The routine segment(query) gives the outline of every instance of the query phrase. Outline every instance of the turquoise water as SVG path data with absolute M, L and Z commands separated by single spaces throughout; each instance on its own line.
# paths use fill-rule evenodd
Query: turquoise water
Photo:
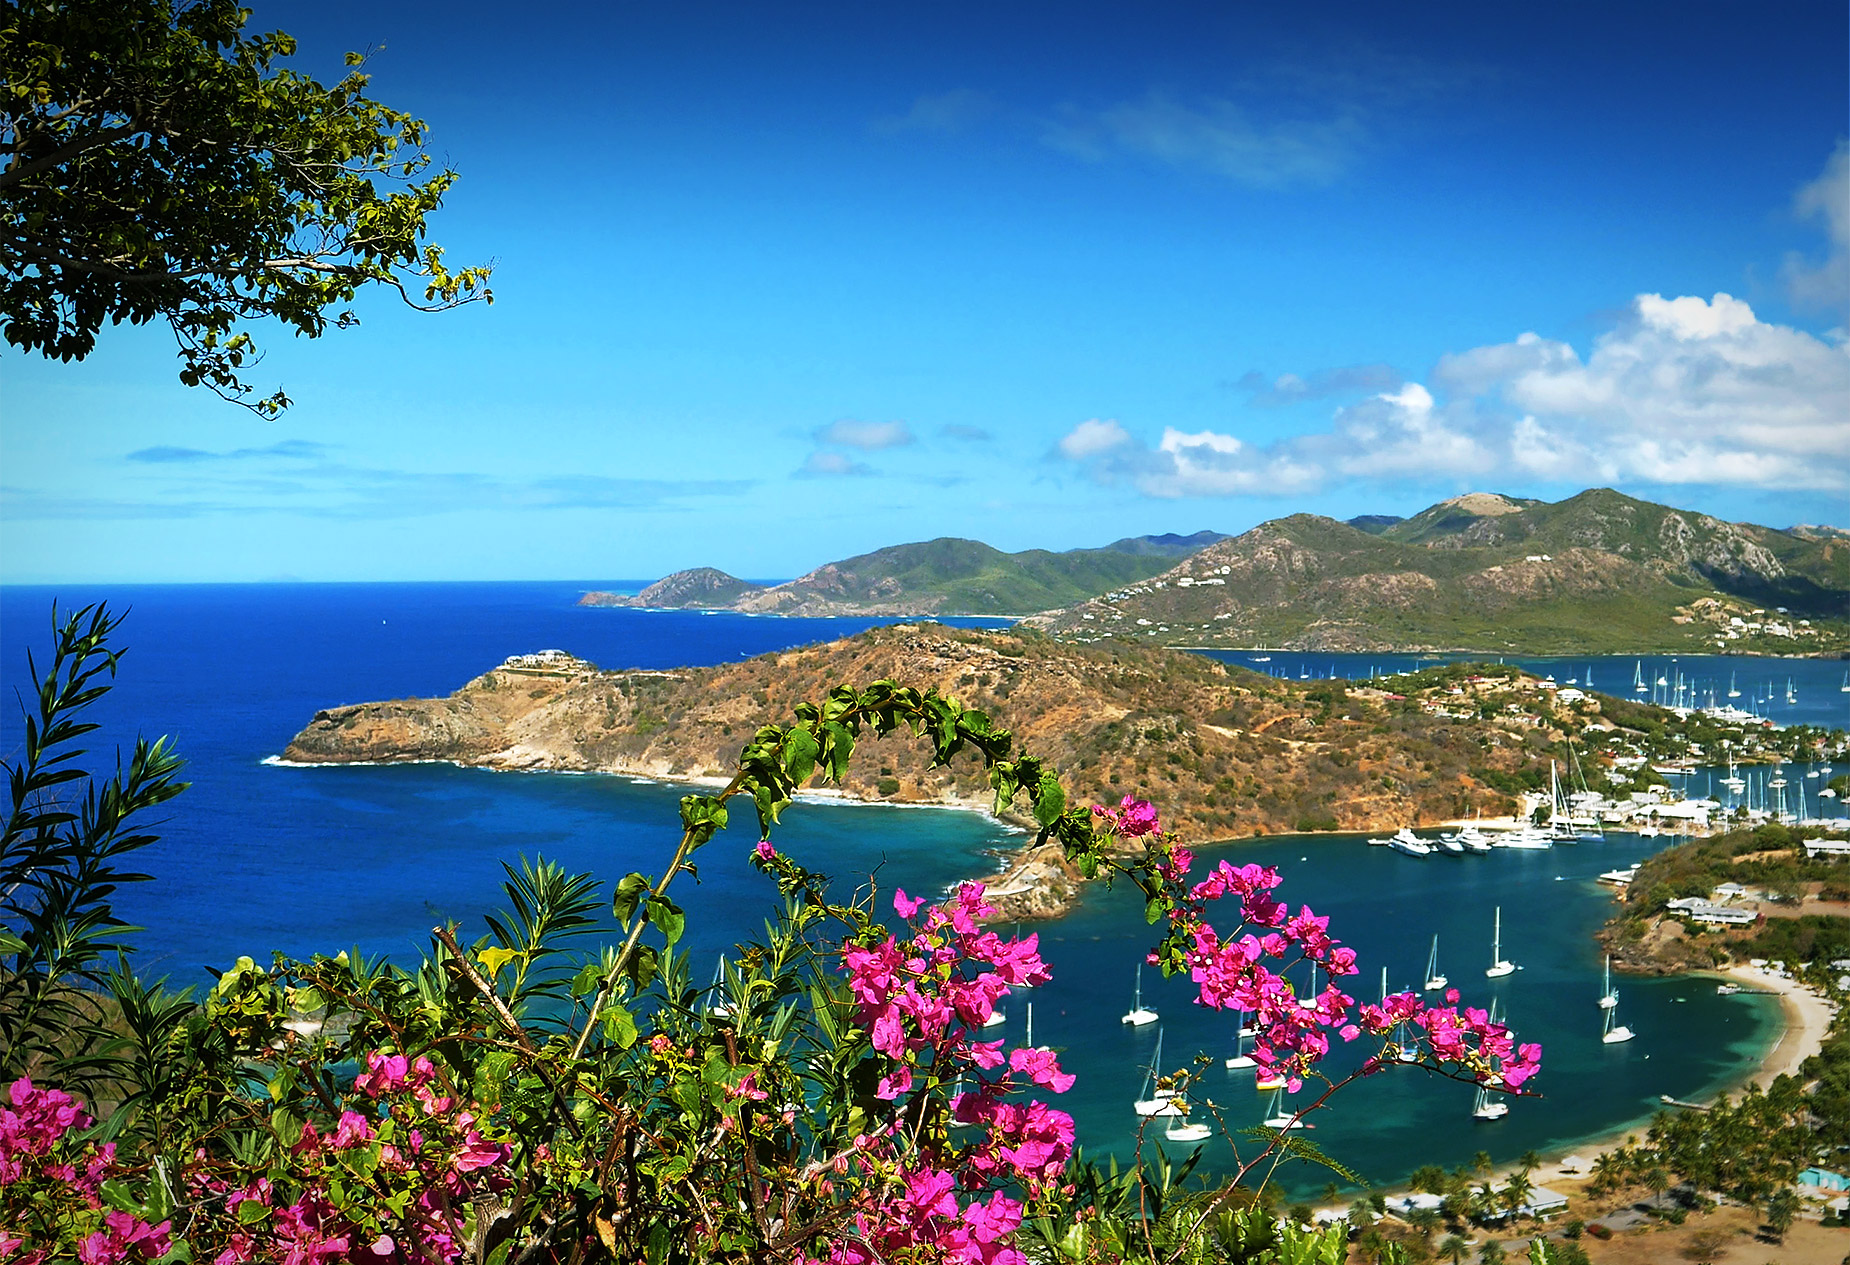
M 26 648 L 43 654 L 50 601 L 133 606 L 120 685 L 93 717 L 105 723 L 93 754 L 142 732 L 174 735 L 194 786 L 165 810 L 160 841 L 135 858 L 156 880 L 123 888 L 117 908 L 139 926 L 135 964 L 144 972 L 196 984 L 238 956 L 360 949 L 408 957 L 438 920 L 455 919 L 473 936 L 500 899 L 501 863 L 536 853 L 612 882 L 627 870 L 659 871 L 677 842 L 676 802 L 685 789 L 609 777 L 494 773 L 441 766 L 299 769 L 264 764 L 322 706 L 448 691 L 513 652 L 559 646 L 610 667 L 711 663 L 843 635 L 879 621 L 770 619 L 575 607 L 580 585 L 418 585 L 153 586 L 134 589 L 0 589 L 0 686 L 9 700 L 21 686 Z M 1619 839 L 1549 852 L 1416 860 L 1348 838 L 1268 839 L 1226 849 L 1285 870 L 1284 898 L 1336 916 L 1336 932 L 1363 953 L 1362 994 L 1373 995 L 1382 963 L 1399 989 L 1421 973 L 1432 933 L 1442 935 L 1442 964 L 1469 999 L 1486 1001 L 1491 909 L 1504 906 L 1506 955 L 1526 969 L 1494 986 L 1523 1037 L 1544 1043 L 1543 1100 L 1518 1102 L 1502 1123 L 1473 1125 L 1469 1088 L 1396 1072 L 1351 1087 L 1309 1136 L 1373 1181 L 1391 1181 L 1423 1162 L 1459 1163 L 1481 1148 L 1504 1160 L 1644 1119 L 1662 1094 L 1699 1098 L 1748 1068 L 1776 1031 L 1773 998 L 1719 998 L 1701 980 L 1624 982 L 1621 1014 L 1640 1036 L 1618 1048 L 1599 1044 L 1598 962 L 1590 935 L 1609 907 L 1592 875 L 1643 856 L 1669 840 Z M 1157 1030 L 1124 1028 L 1134 965 L 1150 940 L 1139 909 L 1123 893 L 1093 892 L 1071 917 L 1041 928 L 1056 980 L 1034 994 L 1037 1042 L 1060 1046 L 1080 1082 L 1064 1099 L 1088 1148 L 1129 1153 L 1136 1135 L 1131 1106 Z M 849 889 L 869 877 L 921 893 L 988 870 L 1015 836 L 978 814 L 865 806 L 799 806 L 778 842 Z M 772 888 L 744 862 L 749 833 L 733 833 L 701 853 L 700 883 L 675 889 L 690 914 L 689 946 L 702 979 L 723 947 L 756 933 L 771 910 Z M 1167 1064 L 1181 1066 L 1198 1050 L 1224 1057 L 1232 1045 L 1232 1020 L 1189 1005 L 1186 985 L 1146 974 L 1146 999 L 1162 1012 Z M 1833 698 L 1843 665 L 1724 659 L 1743 674 L 1800 675 L 1799 698 Z M 1249 1083 L 1215 1065 L 1203 1085 L 1237 1128 L 1261 1116 Z M 1631 661 L 1594 660 L 1600 688 L 1630 680 Z M 0 751 L 17 749 L 18 714 L 0 715 Z M 1026 999 L 1011 999 L 1008 1035 L 1021 1040 Z M 1322 655 L 1287 664 L 1274 655 L 1274 668 L 1321 673 Z M 1287 1180 L 1314 1190 L 1326 1179 L 1315 1172 Z

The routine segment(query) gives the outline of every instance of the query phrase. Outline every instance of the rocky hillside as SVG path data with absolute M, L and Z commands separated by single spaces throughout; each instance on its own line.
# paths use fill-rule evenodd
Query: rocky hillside
M 586 663 L 537 672 L 502 667 L 478 677 L 447 698 L 369 703 L 320 711 L 287 747 L 285 758 L 308 763 L 383 762 L 436 759 L 504 769 L 598 770 L 661 777 L 717 777 L 728 771 L 747 737 L 762 723 L 788 718 L 797 702 L 822 697 L 833 684 L 888 678 L 937 689 L 986 710 L 1033 751 L 1055 760 L 1080 796 L 1108 802 L 1135 791 L 1158 803 L 1173 826 L 1194 840 L 1316 829 L 1383 829 L 1509 809 L 1510 801 L 1483 779 L 1528 768 L 1536 758 L 1527 738 L 1472 721 L 1425 714 L 1416 702 L 1368 689 L 1274 680 L 1191 654 L 1135 645 L 1072 647 L 1035 634 L 899 624 L 835 642 L 716 667 L 672 672 L 600 671 Z M 899 802 L 987 803 L 987 787 L 977 763 L 931 771 L 920 746 L 897 735 L 862 746 L 844 788 L 850 796 Z
M 1164 573 L 1037 622 L 1061 634 L 1085 640 L 1114 634 L 1167 644 L 1270 646 L 1323 650 L 1466 649 L 1495 653 L 1612 653 L 1719 649 L 1820 654 L 1850 645 L 1850 545 L 1834 538 L 1810 539 L 1747 524 L 1732 524 L 1596 489 L 1553 505 L 1479 492 L 1455 498 L 1403 521 L 1370 531 L 1310 514 L 1274 520 L 1203 550 Z M 1791 635 L 1738 631 L 1774 605 L 1790 608 L 1783 622 Z M 1799 631 L 1801 617 L 1818 626 Z
M 648 586 L 633 596 L 604 592 L 589 593 L 579 600 L 581 605 L 634 607 L 652 609 L 712 609 L 730 607 L 746 596 L 764 591 L 764 586 L 741 580 L 717 569 L 702 567 L 676 572 Z

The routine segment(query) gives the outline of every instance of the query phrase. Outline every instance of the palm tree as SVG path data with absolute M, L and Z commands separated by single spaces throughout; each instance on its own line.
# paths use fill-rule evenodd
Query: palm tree
M 1495 1165 L 1488 1151 L 1480 1150 L 1474 1154 L 1470 1162 L 1472 1170 L 1480 1176 L 1489 1173 Z
M 1495 1240 L 1487 1240 L 1480 1250 L 1478 1258 L 1482 1265 L 1504 1265 L 1506 1255 L 1500 1243 Z
M 1442 1225 L 1443 1219 L 1438 1209 L 1422 1207 L 1413 1210 L 1407 1217 L 1407 1221 L 1420 1235 L 1420 1242 L 1423 1249 L 1430 1246 L 1432 1236 Z
M 1789 1188 L 1784 1188 L 1772 1196 L 1766 1203 L 1767 1227 L 1772 1230 L 1775 1238 L 1783 1242 L 1783 1238 L 1796 1216 L 1799 1205 L 1798 1196 Z
M 1644 1184 L 1653 1192 L 1655 1204 L 1661 1208 L 1663 1195 L 1670 1187 L 1672 1183 L 1670 1174 L 1663 1166 L 1654 1164 L 1643 1175 Z
M 1525 1171 L 1520 1171 L 1507 1178 L 1500 1192 L 1500 1202 L 1513 1218 L 1520 1214 L 1520 1209 L 1532 1199 L 1534 1192 L 1534 1188 Z
M 1437 1248 L 1439 1256 L 1449 1258 L 1452 1265 L 1461 1265 L 1469 1251 L 1469 1245 L 1466 1239 L 1458 1234 L 1451 1234 L 1441 1241 Z

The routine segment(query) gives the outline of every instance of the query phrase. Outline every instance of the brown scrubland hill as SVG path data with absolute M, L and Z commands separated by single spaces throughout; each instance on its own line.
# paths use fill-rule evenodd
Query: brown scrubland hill
M 321 711 L 287 748 L 287 759 L 317 763 L 435 759 L 506 769 L 592 770 L 660 777 L 715 777 L 729 772 L 745 740 L 762 724 L 788 720 L 797 702 L 820 699 L 833 685 L 888 679 L 954 696 L 1012 730 L 1022 748 L 1055 761 L 1074 793 L 1105 802 L 1133 792 L 1159 803 L 1171 827 L 1196 840 L 1304 830 L 1378 829 L 1509 809 L 1508 798 L 1484 785 L 1485 772 L 1513 772 L 1529 763 L 1522 736 L 1473 721 L 1426 715 L 1413 700 L 1337 682 L 1283 682 L 1183 652 L 1113 642 L 1073 647 L 1034 633 L 956 629 L 930 624 L 889 626 L 842 640 L 715 667 L 671 672 L 601 671 L 580 661 L 537 668 L 505 666 L 483 674 L 447 698 L 373 703 Z M 975 759 L 930 770 L 922 743 L 898 732 L 858 748 L 845 791 L 865 799 L 915 803 L 984 801 L 988 786 Z

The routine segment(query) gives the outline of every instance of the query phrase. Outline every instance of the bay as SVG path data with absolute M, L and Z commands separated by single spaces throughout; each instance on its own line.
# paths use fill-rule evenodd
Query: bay
M 167 811 L 160 842 L 137 857 L 157 880 L 124 888 L 118 908 L 138 925 L 137 968 L 194 984 L 237 957 L 348 948 L 406 958 L 441 919 L 479 935 L 481 915 L 499 905 L 502 864 L 537 854 L 611 882 L 629 869 L 660 870 L 677 840 L 675 803 L 686 788 L 616 777 L 494 773 L 440 765 L 299 769 L 264 764 L 322 706 L 448 692 L 509 654 L 557 646 L 612 668 L 715 663 L 847 634 L 881 621 L 776 619 L 576 607 L 583 584 L 429 584 L 0 589 L 0 684 L 19 691 L 28 647 L 44 661 L 52 598 L 132 608 L 119 687 L 99 708 L 99 753 L 141 731 L 174 735 L 195 785 Z M 1778 1030 L 1777 1004 L 1763 996 L 1718 997 L 1699 979 L 1623 982 L 1622 1010 L 1638 1040 L 1612 1048 L 1599 1043 L 1598 960 L 1590 935 L 1609 907 L 1592 875 L 1647 855 L 1668 841 L 1615 835 L 1604 845 L 1417 861 L 1350 837 L 1275 838 L 1206 849 L 1203 856 L 1280 865 L 1289 902 L 1310 902 L 1363 957 L 1356 995 L 1373 997 L 1384 964 L 1395 989 L 1416 981 L 1436 932 L 1444 966 L 1470 1002 L 1500 996 L 1521 1036 L 1544 1043 L 1543 1099 L 1520 1101 L 1502 1123 L 1473 1124 L 1469 1088 L 1400 1069 L 1353 1085 L 1309 1136 L 1372 1181 L 1393 1181 L 1423 1162 L 1460 1163 L 1481 1148 L 1502 1161 L 1645 1119 L 1663 1095 L 1699 1099 L 1751 1068 Z M 1032 999 L 1038 1043 L 1054 1045 L 1080 1081 L 1062 1101 L 1091 1151 L 1128 1155 L 1138 1143 L 1131 1105 L 1160 1025 L 1169 1068 L 1212 1055 L 1202 1087 L 1237 1129 L 1263 1114 L 1247 1073 L 1226 1073 L 1218 1060 L 1232 1050 L 1232 1019 L 1191 1005 L 1187 983 L 1145 974 L 1146 998 L 1164 1017 L 1146 1029 L 1123 1026 L 1135 963 L 1153 938 L 1128 893 L 1093 891 L 1071 916 L 1039 928 L 1055 981 L 1008 1004 L 1007 1036 L 1020 1042 Z M 927 893 L 991 868 L 1012 832 L 978 813 L 871 806 L 798 805 L 777 842 L 846 888 L 868 881 Z M 721 950 L 759 931 L 774 895 L 745 861 L 746 833 L 734 831 L 702 853 L 700 882 L 676 893 L 690 911 L 688 949 L 701 983 Z M 1742 682 L 1793 679 L 1801 701 L 1833 695 L 1840 664 L 1729 659 Z M 1281 675 L 1414 665 L 1386 656 L 1280 658 L 1268 660 Z M 1504 906 L 1506 955 L 1525 969 L 1495 985 L 1483 978 L 1492 912 Z M 1592 668 L 1599 689 L 1630 681 L 1630 659 L 1550 668 L 1561 681 Z M 1298 1192 L 1321 1187 L 1323 1175 L 1298 1166 L 1280 1178 Z M 8 712 L 0 747 L 17 751 L 19 715 Z

